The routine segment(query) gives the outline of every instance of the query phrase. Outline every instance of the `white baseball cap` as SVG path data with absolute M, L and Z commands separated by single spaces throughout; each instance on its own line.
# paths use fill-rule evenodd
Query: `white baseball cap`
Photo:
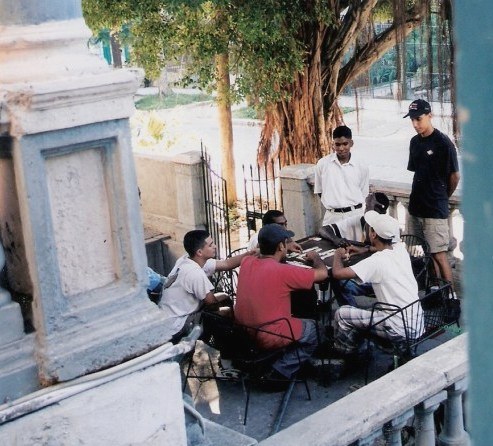
M 400 238 L 400 230 L 398 221 L 392 217 L 386 214 L 380 214 L 374 210 L 370 210 L 364 214 L 365 222 L 382 238 L 388 240 L 392 240 L 393 244 L 394 243 L 398 242 Z

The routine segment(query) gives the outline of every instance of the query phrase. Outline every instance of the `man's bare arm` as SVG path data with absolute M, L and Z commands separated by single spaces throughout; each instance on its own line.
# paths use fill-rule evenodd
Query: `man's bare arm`
M 345 248 L 338 248 L 334 254 L 332 270 L 332 275 L 334 278 L 339 280 L 350 279 L 357 277 L 356 273 L 349 267 L 344 267 L 343 263 L 342 258 L 348 254 Z
M 454 172 L 450 174 L 448 184 L 448 188 L 447 192 L 449 197 L 453 194 L 457 187 L 460 179 L 460 173 L 458 172 Z
M 319 235 L 323 238 L 329 241 L 334 244 L 334 246 L 338 247 L 341 246 L 347 246 L 348 242 L 343 238 L 339 237 L 335 234 L 334 229 L 330 226 L 332 225 L 325 225 L 327 226 L 322 226 L 319 231 Z
M 308 261 L 312 263 L 313 268 L 315 272 L 315 277 L 314 282 L 321 282 L 328 278 L 328 271 L 326 266 L 318 254 L 314 251 L 310 251 L 305 256 Z
M 216 260 L 216 271 L 228 271 L 240 266 L 242 259 L 246 256 L 251 255 L 255 255 L 259 252 L 257 248 L 256 250 L 248 251 L 242 254 L 241 254 L 221 260 Z
M 225 293 L 216 293 L 216 294 L 212 291 L 210 291 L 203 300 L 204 304 L 207 305 L 211 305 L 216 304 L 225 300 L 229 298 L 229 296 Z

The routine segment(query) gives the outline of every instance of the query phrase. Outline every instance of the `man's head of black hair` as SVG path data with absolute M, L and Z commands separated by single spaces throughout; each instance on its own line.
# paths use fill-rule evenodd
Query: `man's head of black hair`
M 276 220 L 277 218 L 285 216 L 283 212 L 278 210 L 269 210 L 263 215 L 262 220 L 262 225 L 272 224 L 273 223 L 277 223 Z
M 334 129 L 333 134 L 333 139 L 344 137 L 348 139 L 352 139 L 352 132 L 350 128 L 346 126 L 339 126 Z
M 207 231 L 203 230 L 193 230 L 186 233 L 184 237 L 183 244 L 185 250 L 191 258 L 194 257 L 198 250 L 202 249 L 205 245 L 206 239 L 211 236 Z

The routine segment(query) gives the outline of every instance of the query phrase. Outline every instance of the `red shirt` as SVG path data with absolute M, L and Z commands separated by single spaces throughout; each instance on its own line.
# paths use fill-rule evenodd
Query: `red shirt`
M 291 291 L 299 289 L 310 289 L 313 285 L 316 274 L 314 270 L 277 262 L 274 258 L 258 258 L 254 256 L 247 256 L 242 261 L 239 275 L 236 300 L 234 312 L 236 320 L 243 325 L 257 326 L 266 322 L 283 317 L 289 320 L 295 339 L 300 339 L 302 332 L 302 320 L 291 317 Z M 258 339 L 261 345 L 266 348 L 276 348 L 284 346 L 291 342 L 287 339 L 260 333 Z M 291 332 L 288 325 L 285 321 L 281 321 L 264 328 L 277 334 L 291 337 Z

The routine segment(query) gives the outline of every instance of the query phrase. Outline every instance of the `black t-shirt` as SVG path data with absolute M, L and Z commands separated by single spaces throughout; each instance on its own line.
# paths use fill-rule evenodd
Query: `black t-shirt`
M 459 170 L 456 150 L 454 145 L 448 137 L 435 128 L 433 133 L 427 137 L 415 136 L 411 139 L 409 160 L 407 169 L 414 172 L 411 195 L 409 205 L 409 213 L 414 216 L 426 218 L 438 218 L 443 219 L 448 218 L 449 213 L 448 198 L 448 184 L 450 175 Z

